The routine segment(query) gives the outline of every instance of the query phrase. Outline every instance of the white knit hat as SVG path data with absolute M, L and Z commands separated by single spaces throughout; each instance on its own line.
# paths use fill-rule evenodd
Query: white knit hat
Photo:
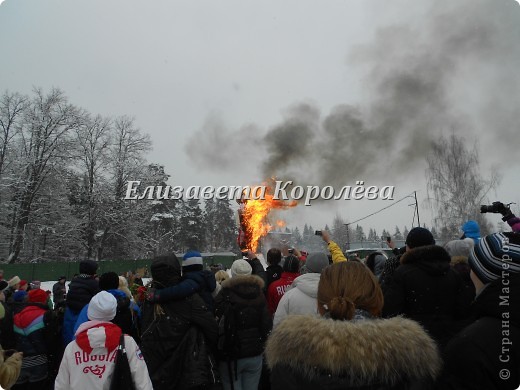
M 252 268 L 246 260 L 240 259 L 234 261 L 231 267 L 231 276 L 233 277 L 237 276 L 250 275 L 252 272 Z
M 106 291 L 101 291 L 92 298 L 89 304 L 87 313 L 89 320 L 106 321 L 111 321 L 115 317 L 117 309 L 117 301 L 115 297 L 110 293 Z
M 18 276 L 14 276 L 8 281 L 8 285 L 9 287 L 13 287 L 17 284 L 21 282 L 21 280 Z

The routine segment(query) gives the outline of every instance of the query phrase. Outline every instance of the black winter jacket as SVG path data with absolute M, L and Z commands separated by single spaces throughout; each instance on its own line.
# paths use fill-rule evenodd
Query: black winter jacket
M 279 264 L 275 265 L 271 265 L 267 267 L 266 272 L 266 283 L 265 290 L 267 291 L 268 288 L 271 283 L 279 279 L 280 279 L 283 269 Z
M 116 315 L 111 322 L 119 326 L 124 333 L 129 335 L 133 337 L 137 344 L 140 342 L 138 325 L 137 316 L 130 308 L 131 301 L 124 292 L 118 289 L 113 290 L 107 290 L 115 297 L 117 301 L 117 308 Z
M 5 350 L 10 349 L 14 349 L 16 345 L 16 340 L 14 336 L 13 325 L 13 312 L 11 306 L 4 303 L 5 302 L 0 302 L 0 304 L 4 306 L 5 313 L 4 317 L 0 321 L 0 343 L 1 347 Z
M 265 285 L 267 281 L 267 277 L 266 272 L 263 266 L 258 258 L 255 258 L 251 260 L 247 259 L 248 262 L 252 268 L 252 275 L 255 275 L 261 278 Z
M 190 279 L 196 282 L 200 287 L 198 293 L 207 305 L 208 310 L 213 314 L 214 308 L 214 300 L 212 294 L 216 288 L 216 281 L 215 276 L 213 272 L 206 270 L 201 271 L 188 272 L 183 275 L 183 279 Z
M 197 293 L 191 296 L 181 300 L 162 303 L 153 303 L 146 300 L 142 307 L 141 340 L 141 348 L 155 390 L 182 388 L 181 383 L 192 383 L 197 380 L 197 376 L 207 374 L 202 372 L 184 371 L 186 353 L 193 349 L 193 345 L 186 343 L 186 336 L 192 327 L 197 327 L 203 334 L 210 350 L 215 350 L 218 330 L 213 315 L 207 309 L 206 305 Z
M 52 293 L 53 291 L 53 299 L 55 307 L 62 305 L 65 300 L 66 291 L 66 286 L 58 281 L 53 286 Z
M 467 323 L 462 322 L 470 315 L 470 307 L 472 299 L 472 292 L 462 280 L 459 274 L 451 268 L 450 263 L 451 258 L 445 250 L 439 246 L 432 245 L 413 249 L 405 253 L 401 258 L 401 264 L 396 270 L 391 278 L 387 279 L 384 294 L 384 300 L 383 317 L 391 317 L 402 314 L 409 318 L 419 322 L 439 344 L 441 348 Z
M 490 390 L 497 389 L 517 389 L 520 385 L 520 275 L 509 274 L 505 279 L 500 279 L 486 286 L 476 298 L 474 306 L 478 319 L 463 330 L 451 340 L 446 348 L 446 355 L 443 375 L 437 389 L 457 390 L 482 389 Z
M 66 299 L 66 303 L 67 307 L 75 313 L 79 313 L 85 305 L 89 303 L 92 297 L 97 294 L 100 290 L 98 281 L 92 276 L 88 275 L 80 275 L 71 281 Z
M 215 358 L 214 352 L 208 343 L 204 334 L 198 326 L 192 326 L 188 331 L 182 342 L 186 351 L 183 369 L 183 375 L 178 387 L 176 389 L 180 390 L 189 389 L 208 389 L 219 388 L 220 376 Z
M 263 291 L 264 283 L 262 279 L 255 275 L 250 275 L 246 276 L 237 276 L 222 282 L 222 288 L 217 296 L 215 300 L 215 313 L 218 320 L 225 313 L 227 308 L 230 307 L 235 319 L 238 342 L 237 341 L 238 351 L 231 354 L 230 358 L 237 359 L 262 355 L 264 348 L 264 344 L 272 328 L 272 319 L 267 308 L 267 303 Z M 222 358 L 224 354 L 218 354 Z

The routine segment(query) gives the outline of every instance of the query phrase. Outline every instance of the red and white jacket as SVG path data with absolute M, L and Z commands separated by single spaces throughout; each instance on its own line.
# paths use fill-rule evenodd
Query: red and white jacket
M 285 293 L 290 287 L 293 282 L 300 274 L 298 273 L 282 272 L 280 279 L 273 282 L 269 285 L 267 292 L 267 303 L 270 314 L 274 316 L 279 303 Z
M 55 382 L 55 390 L 96 390 L 108 390 L 111 382 L 117 350 L 121 333 L 121 329 L 116 325 L 109 322 L 89 321 L 82 324 L 76 332 L 76 339 L 67 345 Z M 125 346 L 134 384 L 137 390 L 153 390 L 152 384 L 142 353 L 134 340 L 131 336 L 125 335 Z

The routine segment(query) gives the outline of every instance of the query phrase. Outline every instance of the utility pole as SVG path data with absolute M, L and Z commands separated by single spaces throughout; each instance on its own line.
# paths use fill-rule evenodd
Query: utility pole
M 416 211 L 417 215 L 418 225 L 420 228 L 421 224 L 420 226 L 419 210 L 417 196 L 416 191 L 414 191 L 415 203 Z

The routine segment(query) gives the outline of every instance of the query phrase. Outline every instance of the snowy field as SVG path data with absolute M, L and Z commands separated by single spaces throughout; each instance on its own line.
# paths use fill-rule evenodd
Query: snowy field
M 46 291 L 48 290 L 52 292 L 52 289 L 54 285 L 57 281 L 43 281 L 42 283 L 41 281 L 41 286 L 40 288 Z M 149 278 L 143 278 L 143 283 L 146 285 L 151 279 Z M 67 293 L 68 291 L 68 286 L 70 282 L 71 281 L 67 281 L 66 283 L 67 289 Z

